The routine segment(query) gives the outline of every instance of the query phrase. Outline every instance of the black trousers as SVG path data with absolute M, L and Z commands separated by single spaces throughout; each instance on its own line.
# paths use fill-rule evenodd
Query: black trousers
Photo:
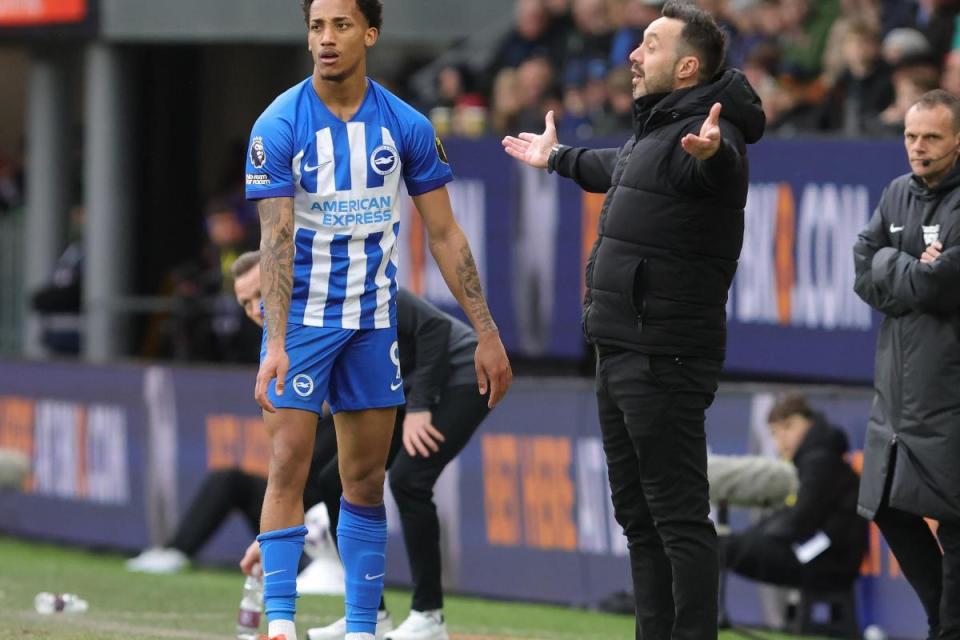
M 414 586 L 412 604 L 412 610 L 425 611 L 443 608 L 443 596 L 441 576 L 440 526 L 436 506 L 433 501 L 433 489 L 442 471 L 464 448 L 488 413 L 487 397 L 479 395 L 476 385 L 471 384 L 448 388 L 443 394 L 432 415 L 434 427 L 446 437 L 437 452 L 426 458 L 420 456 L 412 457 L 402 447 L 389 470 L 390 488 L 399 508 L 405 544 Z
M 412 610 L 427 611 L 443 608 L 442 571 L 440 545 L 440 527 L 436 507 L 433 501 L 433 489 L 443 469 L 461 452 L 489 412 L 486 397 L 480 396 L 474 384 L 446 388 L 432 413 L 433 426 L 446 437 L 439 447 L 439 451 L 426 458 L 419 456 L 411 457 L 402 446 L 402 429 L 403 413 L 399 411 L 388 463 L 390 488 L 398 507 L 413 584 Z M 320 485 L 331 516 L 331 531 L 335 536 L 339 510 L 340 487 L 336 459 L 320 475 Z
M 949 640 L 960 640 L 960 523 L 942 521 L 935 536 L 922 517 L 891 508 L 884 501 L 874 519 L 900 565 L 904 575 L 920 599 L 928 619 L 930 638 Z
M 716 531 L 710 517 L 704 413 L 714 399 L 722 362 L 708 359 L 650 355 L 629 351 L 599 348 L 596 387 L 600 421 L 615 514 L 628 540 L 636 606 L 636 638 L 646 640 L 711 640 L 717 638 L 718 594 L 718 564 Z
M 267 478 L 235 469 L 216 470 L 208 474 L 193 498 L 172 539 L 167 546 L 175 548 L 192 557 L 205 545 L 234 510 L 240 511 L 255 537 L 260 531 L 260 516 L 267 483 Z M 314 453 L 304 496 L 304 508 L 308 509 L 321 500 L 324 490 L 318 479 L 328 461 L 336 459 L 336 439 L 331 416 L 319 420 Z M 337 489 L 339 493 L 339 480 L 337 480 Z
M 801 564 L 794 553 L 791 543 L 756 530 L 748 530 L 740 534 L 733 534 L 720 539 L 721 563 L 728 569 L 744 577 L 764 583 L 790 587 L 824 589 L 838 589 L 853 584 L 858 576 L 860 553 L 833 547 L 807 564 Z
M 250 474 L 238 469 L 227 469 L 212 472 L 207 475 L 184 515 L 173 538 L 168 545 L 192 557 L 205 545 L 227 518 L 233 510 L 239 510 L 255 536 L 259 530 L 260 515 L 267 484 L 266 478 Z
M 720 539 L 721 561 L 725 567 L 742 576 L 754 580 L 775 585 L 799 587 L 803 585 L 803 567 L 797 559 L 789 543 L 757 534 L 734 534 Z

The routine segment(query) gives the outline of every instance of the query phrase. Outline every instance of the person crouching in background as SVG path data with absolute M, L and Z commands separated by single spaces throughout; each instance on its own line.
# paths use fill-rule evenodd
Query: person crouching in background
M 799 489 L 795 497 L 787 500 L 788 506 L 774 512 L 745 531 L 725 538 L 721 544 L 722 561 L 728 569 L 744 577 L 771 584 L 794 587 L 839 589 L 854 583 L 867 547 L 867 525 L 857 514 L 859 479 L 844 457 L 848 447 L 846 435 L 813 409 L 803 395 L 792 392 L 775 404 L 768 415 L 768 423 L 780 453 L 784 458 L 792 461 L 798 471 Z

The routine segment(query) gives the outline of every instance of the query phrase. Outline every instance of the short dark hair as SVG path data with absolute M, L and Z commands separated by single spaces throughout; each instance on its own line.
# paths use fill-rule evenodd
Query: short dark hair
M 357 6 L 367 21 L 369 26 L 381 31 L 383 6 L 382 0 L 356 0 Z M 309 22 L 309 14 L 314 0 L 301 0 L 305 21 Z
M 662 16 L 683 22 L 684 26 L 681 32 L 681 40 L 690 52 L 686 55 L 694 55 L 700 61 L 699 81 L 708 81 L 720 70 L 725 58 L 728 37 L 718 25 L 711 14 L 690 3 L 679 0 L 670 0 L 663 7 Z
M 244 275 L 260 264 L 260 251 L 249 251 L 240 255 L 233 263 L 229 269 L 233 278 L 236 279 Z
M 919 110 L 926 109 L 931 109 L 941 105 L 949 109 L 952 115 L 953 126 L 955 132 L 960 132 L 960 98 L 945 90 L 940 89 L 936 89 L 923 94 L 912 107 Z
M 768 416 L 768 423 L 780 422 L 794 415 L 798 415 L 808 419 L 814 419 L 815 412 L 810 405 L 808 400 L 804 394 L 794 391 L 786 394 L 777 401 L 770 410 Z

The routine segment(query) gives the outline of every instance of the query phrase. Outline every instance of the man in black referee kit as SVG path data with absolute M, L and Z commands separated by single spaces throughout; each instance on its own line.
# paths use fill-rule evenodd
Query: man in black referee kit
M 543 134 L 523 133 L 503 139 L 506 153 L 526 163 L 573 179 L 586 191 L 606 194 L 595 244 L 587 266 L 583 322 L 585 333 L 598 352 L 596 389 L 615 514 L 628 539 L 636 603 L 636 637 L 645 640 L 709 640 L 717 637 L 718 564 L 715 529 L 709 518 L 705 413 L 713 400 L 725 353 L 727 295 L 741 250 L 748 179 L 746 144 L 760 140 L 766 123 L 759 99 L 739 70 L 720 71 L 725 51 L 725 37 L 709 14 L 691 5 L 671 1 L 645 32 L 643 41 L 630 55 L 634 77 L 634 134 L 620 149 L 573 148 L 558 144 L 552 111 L 547 116 Z

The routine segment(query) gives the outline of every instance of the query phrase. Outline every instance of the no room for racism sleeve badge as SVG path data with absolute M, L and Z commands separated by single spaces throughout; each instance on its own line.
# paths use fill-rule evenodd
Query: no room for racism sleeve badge
M 449 164 L 445 150 L 439 136 L 435 136 L 436 151 L 441 162 L 445 164 Z

